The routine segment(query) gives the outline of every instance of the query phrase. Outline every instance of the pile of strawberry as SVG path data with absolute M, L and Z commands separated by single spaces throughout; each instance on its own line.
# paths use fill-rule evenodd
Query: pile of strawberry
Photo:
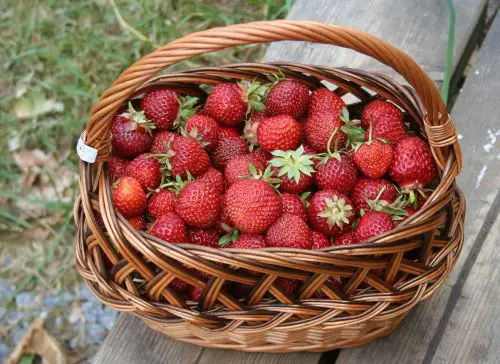
M 420 208 L 429 192 L 426 188 L 436 178 L 436 168 L 427 142 L 407 130 L 402 111 L 392 103 L 377 98 L 365 106 L 358 120 L 350 120 L 347 104 L 334 92 L 322 87 L 311 91 L 307 85 L 297 80 L 277 78 L 268 84 L 250 83 L 221 83 L 211 88 L 204 104 L 190 96 L 182 96 L 170 89 L 159 89 L 146 94 L 142 100 L 130 101 L 128 111 L 115 116 L 112 125 L 112 155 L 108 163 L 108 173 L 113 182 L 113 205 L 133 226 L 170 243 L 190 243 L 216 248 L 236 248 L 253 249 L 271 247 L 318 249 L 338 245 L 356 244 L 388 231 Z M 176 279 L 173 284 L 180 291 L 188 290 L 190 298 L 197 301 L 200 292 Z M 291 280 L 281 280 L 280 285 L 291 294 L 301 283 Z

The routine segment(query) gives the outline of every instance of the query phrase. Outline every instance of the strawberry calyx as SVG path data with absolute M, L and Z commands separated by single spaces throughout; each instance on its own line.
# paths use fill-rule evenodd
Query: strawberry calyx
M 279 74 L 271 74 L 267 76 L 271 84 L 270 83 L 270 88 L 271 88 L 281 81 L 285 80 L 286 78 L 286 77 L 280 69 Z
M 160 169 L 163 174 L 167 176 L 170 176 L 170 172 L 172 167 L 170 161 L 171 158 L 176 155 L 175 151 L 170 148 L 170 141 L 166 146 L 168 149 L 167 153 L 161 154 L 150 154 L 146 157 L 149 158 L 153 158 L 157 159 L 161 166 Z
M 300 182 L 300 178 L 302 174 L 309 176 L 315 171 L 313 167 L 314 163 L 313 159 L 313 155 L 305 154 L 303 146 L 301 145 L 294 151 L 290 151 L 274 150 L 271 154 L 276 157 L 269 161 L 270 166 L 274 167 L 279 169 L 277 173 L 278 177 L 286 175 L 288 179 L 293 180 L 298 184 Z
M 175 180 L 169 179 L 168 179 L 159 186 L 159 190 L 166 188 L 167 188 L 176 193 L 177 194 L 189 183 L 193 181 L 194 181 L 194 177 L 192 175 L 188 170 L 187 172 L 187 177 L 184 181 L 179 175 L 176 175 Z
M 179 96 L 179 102 L 180 108 L 176 119 L 173 125 L 173 129 L 177 129 L 179 128 L 183 129 L 185 124 L 187 120 L 196 114 L 198 108 L 197 104 L 199 100 L 199 97 L 190 96 Z
M 310 204 L 309 200 L 308 200 L 311 194 L 310 190 L 305 192 L 298 196 L 299 197 L 301 201 L 306 208 L 309 208 Z
M 256 146 L 258 146 L 257 131 L 259 124 L 258 122 L 253 122 L 253 124 L 250 120 L 246 120 L 245 125 L 243 131 L 243 137 L 247 142 L 249 145 L 249 151 L 253 151 Z
M 373 139 L 372 133 L 373 127 L 373 121 L 372 116 L 370 122 L 370 123 L 368 131 L 368 140 L 366 141 L 357 142 L 357 143 L 353 145 L 354 152 L 355 151 L 356 151 L 363 145 L 371 145 L 375 139 L 376 140 L 377 140 L 384 143 L 388 143 L 388 140 L 381 138 L 377 138 Z
M 244 179 L 253 179 L 262 180 L 268 182 L 276 191 L 279 187 L 280 182 L 281 184 L 281 179 L 274 177 L 273 172 L 270 165 L 263 171 L 261 170 L 257 170 L 254 164 L 250 163 L 248 166 L 249 174 L 244 176 L 240 176 L 239 178 Z
M 345 199 L 341 198 L 334 194 L 333 198 L 325 198 L 324 200 L 326 207 L 323 211 L 318 214 L 318 216 L 327 219 L 327 223 L 330 228 L 336 225 L 342 229 L 344 224 L 349 224 L 349 220 L 348 218 L 354 214 L 352 205 L 346 204 Z
M 248 104 L 246 115 L 249 115 L 252 110 L 255 110 L 259 112 L 263 111 L 265 107 L 263 100 L 269 89 L 269 84 L 262 84 L 256 81 L 253 81 L 247 84 L 239 83 L 239 87 L 240 86 L 244 92 L 243 100 Z
M 127 118 L 131 120 L 133 129 L 135 130 L 139 127 L 143 128 L 147 132 L 150 134 L 153 132 L 151 131 L 157 127 L 154 122 L 146 118 L 144 110 L 138 111 L 134 108 L 131 102 L 129 102 L 127 111 L 121 114 L 121 116 Z
M 327 152 L 325 153 L 320 153 L 316 155 L 316 158 L 319 159 L 319 165 L 324 164 L 330 159 L 333 158 L 339 161 L 340 163 L 341 159 L 341 155 L 342 151 L 338 149 L 338 143 L 336 142 L 333 150 L 333 152 L 331 148 L 333 139 L 339 130 L 339 128 L 335 128 L 331 134 L 327 142 Z
M 390 203 L 384 200 L 381 200 L 381 197 L 387 188 L 385 185 L 379 192 L 374 200 L 366 200 L 372 211 L 378 211 L 386 213 L 390 215 L 393 220 L 403 220 L 405 216 L 409 216 L 408 212 L 404 209 L 405 205 L 402 195 L 399 195 L 394 202 Z M 361 216 L 363 216 L 365 212 L 362 208 L 360 211 Z
M 354 120 L 350 120 L 350 116 L 348 110 L 344 107 L 340 113 L 340 118 L 344 124 L 341 128 L 342 132 L 344 132 L 347 136 L 346 147 L 353 146 L 359 143 L 364 141 L 364 135 L 365 133 L 363 128 L 359 125 L 360 121 L 355 122 Z
M 232 228 L 225 224 L 221 224 L 221 227 L 226 231 L 228 231 L 228 233 L 224 235 L 219 238 L 218 245 L 222 247 L 225 247 L 236 242 L 238 240 L 240 232 L 236 229 L 232 229 Z M 230 231 L 226 230 L 225 226 L 232 230 Z
M 201 133 L 200 134 L 197 127 L 193 127 L 190 131 L 187 131 L 184 126 L 180 128 L 181 134 L 181 135 L 186 137 L 190 137 L 196 140 L 204 147 L 208 146 L 211 143 L 205 139 Z
M 401 190 L 397 189 L 399 194 L 398 198 L 401 198 L 402 202 L 402 207 L 412 206 L 416 211 L 419 207 L 419 198 L 418 193 L 425 201 L 429 195 L 426 194 L 432 192 L 432 189 L 420 188 L 415 185 L 411 185 L 406 187 Z

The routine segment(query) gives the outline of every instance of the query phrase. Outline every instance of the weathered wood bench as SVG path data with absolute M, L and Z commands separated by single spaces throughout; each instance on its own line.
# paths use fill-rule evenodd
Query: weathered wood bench
M 500 352 L 500 307 L 497 300 L 500 295 L 500 270 L 496 269 L 500 262 L 500 251 L 497 246 L 500 228 L 500 196 L 500 128 L 496 109 L 500 102 L 500 61 L 500 20 L 498 16 L 489 31 L 478 58 L 452 110 L 452 115 L 462 139 L 461 144 L 464 156 L 463 172 L 458 181 L 467 199 L 466 240 L 462 255 L 452 275 L 441 289 L 425 303 L 418 305 L 393 334 L 363 347 L 325 353 L 301 353 L 279 354 L 245 353 L 204 348 L 177 342 L 151 330 L 140 319 L 128 314 L 122 314 L 95 358 L 95 363 L 214 363 L 318 363 L 358 363 L 497 362 Z M 447 36 L 447 12 L 443 1 L 437 0 L 415 2 L 391 0 L 354 1 L 296 0 L 288 18 L 311 19 L 349 25 L 372 33 L 390 41 L 414 57 L 439 82 L 442 78 Z M 356 67 L 372 70 L 387 71 L 370 60 L 353 54 L 349 51 L 326 46 L 284 42 L 270 47 L 264 60 L 291 60 L 297 62 Z M 457 35 L 455 49 L 454 75 L 460 75 L 484 23 L 485 1 L 454 0 L 457 13 Z M 499 137 L 499 141 L 495 146 L 495 137 Z

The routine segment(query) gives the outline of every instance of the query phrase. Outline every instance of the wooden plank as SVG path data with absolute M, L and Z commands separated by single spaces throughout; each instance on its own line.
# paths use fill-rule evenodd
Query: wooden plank
M 229 363 L 248 364 L 278 364 L 301 363 L 316 363 L 321 355 L 317 353 L 288 353 L 278 354 L 231 352 L 226 350 L 210 349 L 206 349 L 201 356 L 200 360 L 197 364 Z
M 440 340 L 444 340 L 443 345 L 451 340 L 458 340 L 459 345 L 468 345 L 468 333 L 458 329 L 456 323 L 449 321 L 451 312 L 462 289 L 463 282 L 469 277 L 474 280 L 474 275 L 470 273 L 498 210 L 498 198 L 500 182 L 500 137 L 497 108 L 500 101 L 500 63 L 497 58 L 500 51 L 500 19 L 497 18 L 482 47 L 477 62 L 472 69 L 452 111 L 452 115 L 459 133 L 462 137 L 461 143 L 464 159 L 463 171 L 457 180 L 464 192 L 468 203 L 466 219 L 466 240 L 462 255 L 450 277 L 437 293 L 427 301 L 417 306 L 403 322 L 397 332 L 388 337 L 361 348 L 341 351 L 336 363 L 355 363 L 364 362 L 369 359 L 373 363 L 413 363 L 430 362 L 435 355 L 437 360 L 446 358 L 440 351 Z M 478 342 L 487 339 L 487 332 L 482 336 L 476 332 Z M 453 320 L 459 320 L 458 316 L 453 312 Z M 465 360 L 447 362 L 471 362 Z M 489 304 L 498 305 L 495 300 Z M 474 311 L 478 307 L 471 307 Z

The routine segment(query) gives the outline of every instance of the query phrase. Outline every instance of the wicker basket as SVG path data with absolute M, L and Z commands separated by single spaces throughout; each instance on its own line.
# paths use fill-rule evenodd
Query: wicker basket
M 77 227 L 76 250 L 77 267 L 94 294 L 108 306 L 138 315 L 152 328 L 179 340 L 209 347 L 265 352 L 321 351 L 362 345 L 393 331 L 414 305 L 434 293 L 447 277 L 457 260 L 463 244 L 464 198 L 454 179 L 461 169 L 461 156 L 453 123 L 433 82 L 409 56 L 389 44 L 370 35 L 349 28 L 307 21 L 275 21 L 251 23 L 207 30 L 178 39 L 148 55 L 123 72 L 95 105 L 82 140 L 98 151 L 95 163 L 80 162 L 80 196 L 76 202 L 74 212 Z M 360 101 L 350 106 L 353 116 L 376 94 L 392 101 L 406 110 L 405 117 L 413 129 L 429 141 L 440 174 L 440 182 L 422 209 L 402 223 L 394 230 L 362 244 L 311 251 L 305 250 L 268 248 L 259 250 L 215 249 L 188 244 L 168 244 L 146 233 L 134 230 L 112 207 L 111 190 L 104 163 L 110 154 L 110 124 L 113 117 L 129 98 L 138 96 L 151 88 L 167 86 L 184 93 L 205 97 L 199 84 L 214 84 L 227 80 L 267 80 L 267 75 L 280 73 L 305 82 L 313 89 L 325 81 L 336 85 L 339 95 L 352 94 Z M 194 69 L 152 77 L 160 70 L 191 57 L 233 46 L 283 40 L 309 41 L 347 47 L 377 59 L 404 76 L 412 87 L 402 86 L 385 76 L 352 69 L 283 63 L 261 64 L 253 63 Z M 169 285 L 175 277 L 204 290 L 199 303 L 182 300 Z M 279 277 L 298 279 L 303 282 L 297 297 L 291 297 L 274 282 Z M 245 299 L 234 299 L 225 288 L 230 281 L 255 286 Z M 341 289 L 326 284 L 325 280 L 332 275 L 342 278 L 345 283 Z M 96 223 L 96 212 L 102 213 L 105 230 Z M 319 288 L 328 299 L 312 298 Z M 206 282 L 195 270 L 208 274 L 213 277 Z

